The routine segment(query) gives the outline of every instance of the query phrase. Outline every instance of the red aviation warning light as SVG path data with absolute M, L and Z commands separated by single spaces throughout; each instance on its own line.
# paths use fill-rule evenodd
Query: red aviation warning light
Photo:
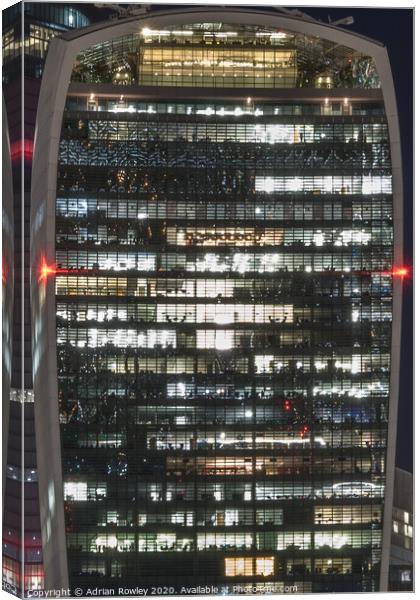
M 398 277 L 402 279 L 409 275 L 409 270 L 407 267 L 401 266 L 395 266 L 390 270 L 388 271 L 376 272 L 371 273 L 384 276 L 387 276 Z
M 46 281 L 49 276 L 51 275 L 55 275 L 57 271 L 56 266 L 54 265 L 48 265 L 45 259 L 43 256 L 40 268 L 40 272 L 38 280 L 39 282 L 44 281 Z
M 394 276 L 403 278 L 407 276 L 409 272 L 408 268 L 404 267 L 394 267 L 391 273 Z
M 75 268 L 65 268 L 57 267 L 54 263 L 49 265 L 43 255 L 40 267 L 38 281 L 46 281 L 49 276 L 57 275 L 80 274 L 87 274 L 91 273 L 95 274 L 99 271 L 96 269 L 86 269 L 85 267 Z

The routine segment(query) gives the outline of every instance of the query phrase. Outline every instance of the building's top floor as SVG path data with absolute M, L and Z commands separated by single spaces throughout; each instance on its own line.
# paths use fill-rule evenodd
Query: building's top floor
M 41 77 L 49 41 L 58 35 L 78 49 L 71 79 L 78 82 L 161 87 L 172 86 L 198 88 L 298 88 L 381 89 L 377 58 L 387 52 L 379 43 L 331 24 L 322 23 L 300 12 L 272 7 L 233 7 L 185 6 L 161 6 L 150 9 L 144 5 L 119 10 L 121 18 L 114 18 L 89 25 L 89 18 L 69 3 L 16 3 L 3 13 L 3 59 L 5 64 L 20 56 L 22 45 L 26 56 L 25 73 L 32 77 Z M 11 64 L 7 68 L 5 83 L 13 77 Z M 103 13 L 98 7 L 98 19 Z
M 137 28 L 127 35 L 114 37 L 113 30 L 109 30 L 109 38 L 97 44 L 90 45 L 79 53 L 73 67 L 72 80 L 90 83 L 109 83 L 124 85 L 194 87 L 299 88 L 379 88 L 380 84 L 374 59 L 363 51 L 355 50 L 336 41 L 294 30 L 292 22 L 285 27 L 272 27 L 245 23 L 237 24 L 220 19 L 216 22 L 209 14 L 209 19 L 189 21 L 187 14 L 183 23 L 161 26 L 149 26 L 139 23 Z

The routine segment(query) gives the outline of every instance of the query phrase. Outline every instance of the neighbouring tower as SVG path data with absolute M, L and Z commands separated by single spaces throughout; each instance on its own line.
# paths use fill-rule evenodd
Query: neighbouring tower
M 2 11 L 3 136 L 6 141 L 4 147 L 2 215 L 3 239 L 3 379 L 2 398 L 4 415 L 2 428 L 3 444 L 3 491 L 2 590 L 21 597 L 28 590 L 39 592 L 44 586 L 34 423 L 34 400 L 32 380 L 31 316 L 29 286 L 30 273 L 29 242 L 30 198 L 33 144 L 36 122 L 37 105 L 43 68 L 50 40 L 55 36 L 72 28 L 80 28 L 89 24 L 89 20 L 78 10 L 62 3 L 18 2 Z M 23 503 L 25 507 L 24 516 L 21 510 Z

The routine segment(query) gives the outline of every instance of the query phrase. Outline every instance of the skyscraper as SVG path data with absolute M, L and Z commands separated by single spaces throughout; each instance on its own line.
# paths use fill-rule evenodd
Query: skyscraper
M 254 9 L 199 7 L 155 11 L 99 25 L 52 40 L 41 90 L 31 196 L 31 278 L 35 415 L 46 587 L 117 588 L 137 585 L 177 594 L 196 586 L 213 586 L 217 593 L 249 592 L 256 586 L 271 592 L 287 589 L 306 592 L 371 591 L 387 588 L 395 444 L 401 293 L 401 166 L 396 105 L 386 49 L 378 43 L 305 17 Z
M 413 577 L 413 475 L 410 473 L 399 468 L 395 468 L 394 491 L 394 495 L 392 517 L 392 529 L 389 574 L 389 589 L 393 591 L 412 591 L 414 586 Z

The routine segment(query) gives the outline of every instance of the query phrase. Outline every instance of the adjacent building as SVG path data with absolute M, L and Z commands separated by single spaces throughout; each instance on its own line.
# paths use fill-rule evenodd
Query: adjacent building
M 395 472 L 394 487 L 394 497 L 392 515 L 392 528 L 389 583 L 389 590 L 394 591 L 411 591 L 414 589 L 413 572 L 413 474 L 401 469 L 396 468 Z
M 21 596 L 24 590 L 41 590 L 44 586 L 42 559 L 41 528 L 39 510 L 32 376 L 31 316 L 29 292 L 29 231 L 32 158 L 37 106 L 43 68 L 49 42 L 53 37 L 73 27 L 81 28 L 90 22 L 79 10 L 61 3 L 19 2 L 2 11 L 3 81 L 3 193 L 2 199 L 3 259 L 2 283 L 3 287 L 3 379 L 2 394 L 3 416 L 3 505 L 2 581 L 3 590 Z M 21 511 L 23 498 L 25 503 L 25 515 Z M 22 540 L 22 525 L 26 534 Z
M 157 593 L 182 594 L 186 587 L 212 586 L 216 594 L 259 591 L 331 592 L 387 590 L 394 474 L 402 274 L 402 189 L 399 133 L 395 97 L 386 49 L 378 43 L 311 19 L 265 9 L 179 6 L 102 23 L 52 39 L 42 80 L 34 152 L 31 197 L 31 270 L 32 364 L 45 589 L 87 588 L 156 587 Z

